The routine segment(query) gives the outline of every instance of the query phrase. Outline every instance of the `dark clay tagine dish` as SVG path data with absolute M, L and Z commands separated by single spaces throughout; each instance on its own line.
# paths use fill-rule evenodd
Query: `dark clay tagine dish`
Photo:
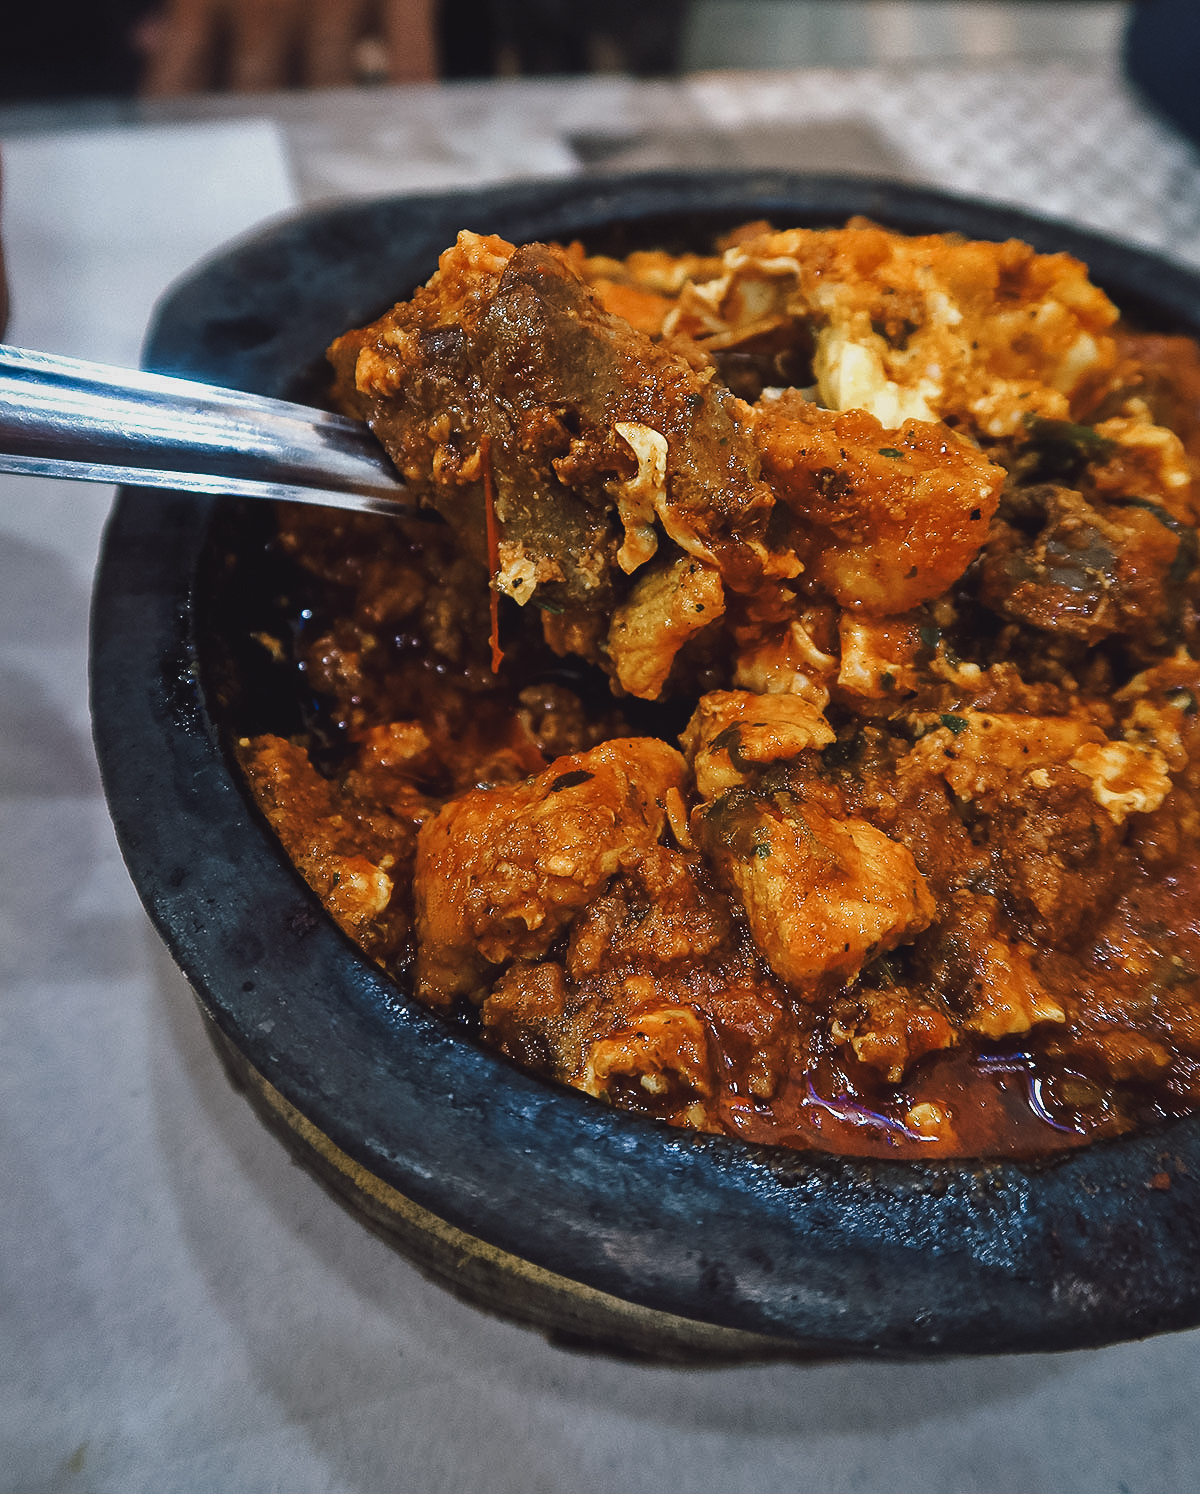
M 344 936 L 298 873 L 253 802 L 231 754 L 239 733 L 299 731 L 295 700 L 253 636 L 290 582 L 270 557 L 271 508 L 246 502 L 123 490 L 108 530 L 94 599 L 92 685 L 95 734 L 108 800 L 131 875 L 155 923 L 189 980 L 231 1075 L 262 1116 L 324 1184 L 424 1270 L 469 1301 L 569 1343 L 668 1363 L 709 1364 L 762 1358 L 899 1357 L 1078 1349 L 1200 1324 L 1200 1114 L 1039 1161 L 897 1161 L 826 1156 L 674 1130 L 525 1073 L 422 1007 Z M 1200 277 L 1129 246 L 1008 210 L 885 182 L 768 173 L 682 174 L 508 186 L 469 194 L 395 199 L 322 209 L 276 225 L 198 267 L 161 304 L 145 347 L 146 368 L 273 396 L 319 399 L 325 346 L 423 284 L 461 227 L 517 241 L 582 239 L 590 252 L 703 248 L 736 224 L 765 218 L 779 226 L 835 227 L 857 214 L 904 233 L 950 232 L 1074 254 L 1123 311 L 1148 329 L 1200 334 Z

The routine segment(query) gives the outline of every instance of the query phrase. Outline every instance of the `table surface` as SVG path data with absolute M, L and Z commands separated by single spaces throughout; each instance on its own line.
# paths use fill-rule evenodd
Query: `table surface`
M 149 926 L 123 869 L 100 793 L 86 718 L 86 631 L 90 579 L 112 490 L 0 475 L 0 1080 L 0 1489 L 28 1491 L 497 1491 L 756 1491 L 1155 1494 L 1194 1490 L 1200 1442 L 1200 1332 L 1069 1355 L 897 1365 L 763 1366 L 704 1372 L 657 1370 L 568 1353 L 453 1301 L 365 1231 L 290 1162 L 224 1080 L 186 986 Z M 768 165 L 892 174 L 1073 219 L 1200 265 L 1200 159 L 1142 109 L 1108 68 L 1030 65 L 706 75 L 667 85 L 611 79 L 483 84 L 231 101 L 0 112 L 4 226 L 14 304 L 12 342 L 133 365 L 154 298 L 192 262 L 268 216 L 329 198 L 650 165 Z

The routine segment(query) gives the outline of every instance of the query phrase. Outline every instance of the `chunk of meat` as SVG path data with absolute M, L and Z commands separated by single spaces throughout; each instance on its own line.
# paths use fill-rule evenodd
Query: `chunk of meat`
M 1121 710 L 1123 734 L 1128 742 L 1157 751 L 1172 772 L 1180 772 L 1200 755 L 1200 664 L 1182 647 L 1172 658 L 1138 674 L 1115 694 Z
M 922 639 L 920 622 L 903 618 L 881 619 L 866 617 L 846 612 L 838 621 L 841 652 L 837 683 L 843 693 L 869 700 L 886 700 L 914 692 L 918 687 L 919 679 L 916 661 L 922 650 L 932 647 L 926 639 L 935 635 L 926 628 L 927 638 Z
M 660 563 L 642 573 L 627 600 L 614 609 L 608 636 L 608 654 L 620 686 L 630 694 L 647 700 L 659 698 L 678 653 L 688 640 L 721 618 L 725 611 L 725 596 L 718 571 L 685 555 L 664 565 Z
M 849 981 L 869 959 L 928 927 L 936 907 L 910 851 L 862 819 L 838 819 L 819 806 L 782 793 L 766 797 L 736 787 L 692 812 L 693 836 L 709 857 L 717 873 L 742 904 L 757 947 L 776 974 L 790 982 L 809 986 L 827 975 Z
M 1159 503 L 1176 521 L 1195 526 L 1198 516 L 1193 489 L 1193 468 L 1183 441 L 1174 431 L 1152 422 L 1146 405 L 1138 399 L 1127 404 L 1124 414 L 1099 423 L 1095 428 L 1096 437 L 1103 443 L 1103 460 L 1093 461 L 1088 472 L 1089 488 L 1100 497 L 1137 497 Z
M 1004 479 L 1004 470 L 945 426 L 908 419 L 899 429 L 887 429 L 868 412 L 857 410 L 841 414 L 821 409 L 792 389 L 764 397 L 754 409 L 754 432 L 762 453 L 764 469 L 795 519 L 795 549 L 821 585 L 845 608 L 875 614 L 904 612 L 939 594 L 959 578 L 984 543 Z
M 503 1051 L 589 1093 L 694 1129 L 719 1129 L 713 1100 L 720 1089 L 728 1045 L 755 1055 L 749 1079 L 754 1095 L 769 1096 L 776 1086 L 784 1057 L 778 1046 L 785 1008 L 768 977 L 747 950 L 744 930 L 735 926 L 727 897 L 711 882 L 700 856 L 657 845 L 635 857 L 591 902 L 571 927 L 565 960 L 515 961 L 493 987 L 480 1008 L 484 1029 Z
M 946 723 L 922 737 L 899 767 L 900 778 L 941 775 L 974 825 L 976 837 L 988 850 L 1007 909 L 1038 940 L 1067 948 L 1116 895 L 1126 863 L 1122 853 L 1126 817 L 1137 808 L 1147 812 L 1161 804 L 1172 786 L 1157 749 L 1109 741 L 1095 724 L 1079 717 L 1043 718 L 968 710 L 944 717 Z
M 1063 1024 L 1067 1016 L 1061 1003 L 1043 985 L 1034 968 L 1034 947 L 1004 931 L 1001 906 L 995 897 L 961 889 L 942 906 L 938 923 L 926 940 L 922 958 L 932 992 L 956 1008 L 966 1029 L 993 1039 L 1020 1034 L 1041 1023 Z
M 1138 401 L 1158 427 L 1170 429 L 1181 438 L 1195 474 L 1200 476 L 1200 348 L 1191 336 L 1137 332 L 1119 323 L 1114 329 L 1118 363 L 1110 386 L 1097 408 L 1086 417 L 1092 419 L 1126 414 L 1131 400 Z
M 835 1042 L 848 1044 L 859 1062 L 882 1071 L 890 1083 L 899 1083 L 910 1066 L 928 1053 L 952 1047 L 960 1040 L 956 1027 L 945 1008 L 917 992 L 894 986 L 881 989 L 863 989 L 853 999 L 845 998 L 836 1004 L 830 1033 Z
M 1009 488 L 988 541 L 981 569 L 981 598 L 994 611 L 1048 633 L 1064 635 L 1091 644 L 1118 633 L 1128 633 L 1134 650 L 1157 650 L 1171 642 L 1177 633 L 1200 551 L 1195 530 L 1175 517 L 1157 497 L 1086 497 L 1082 492 L 1053 482 Z
M 686 757 L 691 762 L 699 795 L 708 800 L 746 782 L 767 764 L 794 757 L 804 750 L 826 746 L 834 740 L 834 733 L 825 718 L 810 702 L 797 695 L 758 695 L 745 691 L 717 691 L 702 697 L 680 740 Z
M 382 812 L 351 817 L 335 786 L 316 772 L 303 749 L 280 737 L 266 736 L 239 743 L 240 758 L 264 812 L 306 881 L 321 898 L 342 929 L 372 950 L 388 941 L 383 925 L 393 894 L 392 872 L 406 850 L 411 856 L 417 826 L 428 811 L 427 804 L 414 790 L 409 800 L 410 817 Z M 391 919 L 406 933 L 407 921 L 398 907 Z
M 710 1099 L 716 1086 L 706 1027 L 694 1007 L 654 1005 L 638 1012 L 626 1030 L 594 1041 L 574 1082 L 587 1093 L 607 1098 L 618 1076 L 639 1086 L 655 1099 L 674 1088 L 688 1096 L 683 1121 L 694 1129 L 710 1129 L 703 1101 Z
M 829 684 L 838 671 L 836 606 L 826 602 L 802 607 L 794 600 L 771 608 L 766 619 L 753 618 L 731 625 L 736 650 L 733 684 L 739 689 L 759 694 L 796 694 L 823 711 L 830 699 Z
M 533 958 L 547 953 L 557 937 L 621 867 L 657 842 L 667 823 L 666 796 L 681 790 L 687 767 L 679 753 L 655 739 L 616 739 L 583 753 L 560 758 L 540 775 L 512 788 L 477 790 L 452 801 L 421 831 L 415 879 L 418 995 L 434 1005 L 447 1005 L 455 996 L 479 991 L 490 969 L 516 958 Z
M 491 460 L 501 543 L 510 547 L 503 582 L 522 604 L 536 592 L 552 605 L 608 608 L 621 574 L 648 560 L 664 537 L 689 555 L 717 568 L 725 585 L 750 590 L 767 574 L 794 574 L 794 559 L 770 553 L 763 541 L 774 498 L 759 474 L 759 459 L 730 393 L 679 355 L 606 310 L 564 251 L 538 244 L 520 247 L 463 233 L 427 285 L 371 326 L 340 337 L 331 348 L 340 403 L 372 426 L 411 487 L 430 498 L 482 556 L 485 534 L 483 463 Z
M 1072 770 L 1085 780 L 1097 805 L 1119 826 L 1130 813 L 1156 810 L 1172 787 L 1161 752 L 1141 744 L 1109 741 L 1098 726 L 1081 717 L 1039 717 L 968 710 L 959 715 L 947 715 L 945 723 L 923 737 L 913 749 L 913 760 L 944 776 L 960 801 L 982 800 L 985 810 L 1002 800 L 1011 800 L 1049 788 L 1051 768 Z
M 572 926 L 565 964 L 571 980 L 577 984 L 606 971 L 624 968 L 655 971 L 676 967 L 684 968 L 716 954 L 732 935 L 729 901 L 712 887 L 699 857 L 656 845 L 640 855 L 591 902 Z

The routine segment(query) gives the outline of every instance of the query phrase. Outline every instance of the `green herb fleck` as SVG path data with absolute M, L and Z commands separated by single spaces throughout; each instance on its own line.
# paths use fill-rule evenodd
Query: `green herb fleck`
M 939 716 L 940 724 L 956 735 L 960 734 L 970 728 L 967 720 L 960 716 L 948 713 Z

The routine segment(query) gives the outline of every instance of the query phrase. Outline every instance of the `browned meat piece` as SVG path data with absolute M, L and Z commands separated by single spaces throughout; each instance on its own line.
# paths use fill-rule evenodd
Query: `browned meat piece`
M 686 642 L 725 614 L 725 596 L 717 570 L 686 555 L 672 562 L 656 561 L 640 574 L 627 600 L 614 609 L 608 636 L 607 651 L 619 683 L 628 693 L 646 699 L 658 699 L 667 681 L 677 654 Z
M 703 799 L 715 798 L 729 788 L 743 785 L 766 765 L 795 757 L 802 751 L 831 744 L 835 737 L 827 721 L 811 703 L 796 695 L 759 695 L 744 691 L 717 691 L 702 697 L 681 738 L 681 745 L 693 768 L 697 789 Z
M 1138 744 L 1110 741 L 1086 718 L 1046 718 L 967 711 L 924 735 L 900 768 L 901 776 L 941 775 L 975 824 L 977 837 L 988 849 L 1002 878 L 1005 900 L 1041 938 L 1053 944 L 1069 944 L 1113 897 L 1124 863 L 1120 848 L 1128 815 L 1157 810 L 1172 787 L 1160 752 Z
M 829 976 L 846 982 L 856 975 L 866 961 L 920 932 L 932 919 L 936 906 L 909 851 L 863 819 L 834 817 L 825 808 L 785 792 L 763 795 L 735 787 L 692 813 L 692 834 L 719 876 L 744 909 L 754 939 L 765 960 L 782 979 L 809 987 Z
M 908 1068 L 928 1053 L 944 1050 L 958 1042 L 958 1030 L 946 1009 L 926 995 L 899 987 L 861 990 L 854 999 L 845 998 L 835 1003 L 831 1034 L 836 1042 L 848 1044 L 858 1061 L 883 1072 L 891 1084 L 899 1083 Z
M 958 1012 L 965 1028 L 994 1039 L 1024 1033 L 1038 1023 L 1062 1024 L 1067 1018 L 1062 1006 L 1043 986 L 1034 968 L 1035 947 L 1005 932 L 1000 904 L 991 896 L 960 890 L 940 907 L 938 923 L 923 942 L 920 968 L 926 976 L 928 994 Z
M 1092 644 L 1117 633 L 1128 633 L 1136 651 L 1160 650 L 1172 642 L 1183 620 L 1186 592 L 1199 555 L 1195 530 L 1172 515 L 1159 498 L 1137 496 L 1089 502 L 1081 492 L 1049 483 L 1010 489 L 989 539 L 981 570 L 981 598 L 996 612 L 1046 632 L 1060 634 Z
M 791 390 L 761 400 L 754 410 L 754 432 L 763 454 L 764 470 L 795 517 L 795 547 L 818 581 L 843 607 L 875 614 L 904 612 L 941 593 L 961 575 L 984 542 L 1004 478 L 1004 470 L 942 424 L 908 419 L 899 429 L 887 430 L 872 415 L 860 410 L 839 414 L 818 408 Z
M 415 883 L 418 947 L 418 992 L 426 1001 L 444 1006 L 457 995 L 480 992 L 498 967 L 513 959 L 543 956 L 570 922 L 628 861 L 656 844 L 668 821 L 667 798 L 682 788 L 687 766 L 676 751 L 653 738 L 610 741 L 588 752 L 560 758 L 537 777 L 511 788 L 474 791 L 450 802 L 420 835 Z
M 661 970 L 711 958 L 731 937 L 731 912 L 727 900 L 709 884 L 699 858 L 657 845 L 646 851 L 601 894 L 590 903 L 572 927 L 565 965 L 571 980 L 578 985 L 590 977 L 617 968 Z
M 1117 372 L 1100 408 L 1088 418 L 1097 419 L 1124 414 L 1131 397 L 1144 403 L 1154 423 L 1175 433 L 1182 441 L 1196 474 L 1200 474 L 1200 349 L 1192 338 L 1179 335 L 1137 333 L 1119 324 L 1114 330 L 1118 365 Z
M 428 802 L 413 788 L 402 801 L 397 795 L 392 812 L 362 802 L 352 809 L 337 786 L 316 773 L 304 750 L 279 737 L 267 736 L 239 743 L 239 757 L 265 814 L 302 874 L 344 930 L 380 959 L 396 953 L 404 947 L 409 931 L 406 888 L 420 823 L 431 813 Z M 393 878 L 400 883 L 402 893 L 394 898 Z
M 1087 469 L 1088 490 L 1098 498 L 1119 504 L 1135 497 L 1161 508 L 1179 525 L 1195 525 L 1197 518 L 1193 464 L 1180 436 L 1168 428 L 1152 423 L 1142 401 L 1128 403 L 1125 414 L 1103 421 L 1094 428 L 1101 447 Z
M 495 585 L 522 603 L 535 598 L 553 607 L 609 608 L 624 579 L 653 556 L 665 538 L 704 565 L 716 568 L 726 586 L 749 591 L 767 575 L 794 573 L 794 560 L 768 554 L 764 539 L 774 497 L 759 475 L 759 459 L 729 392 L 678 354 L 606 311 L 563 251 L 539 244 L 520 248 L 464 233 L 427 286 L 368 328 L 345 335 L 331 347 L 342 405 L 371 424 L 410 485 L 438 505 L 480 557 L 485 557 L 485 467 L 490 461 L 499 531 Z
M 573 925 L 564 961 L 516 961 L 492 989 L 481 1007 L 484 1028 L 503 1051 L 594 1095 L 695 1129 L 718 1129 L 724 1078 L 731 1052 L 746 1056 L 748 1093 L 766 1099 L 775 1092 L 788 1065 L 788 1044 L 795 1031 L 792 1008 L 756 957 L 723 892 L 712 883 L 699 856 L 655 845 L 639 855 L 589 904 Z
M 580 989 L 569 986 L 558 963 L 517 961 L 499 981 L 483 1005 L 484 1029 L 501 1050 L 593 1095 L 692 1129 L 717 1130 L 708 1108 L 720 1084 L 715 1046 L 709 1026 L 690 999 L 687 987 L 674 977 L 628 972 L 590 980 Z

